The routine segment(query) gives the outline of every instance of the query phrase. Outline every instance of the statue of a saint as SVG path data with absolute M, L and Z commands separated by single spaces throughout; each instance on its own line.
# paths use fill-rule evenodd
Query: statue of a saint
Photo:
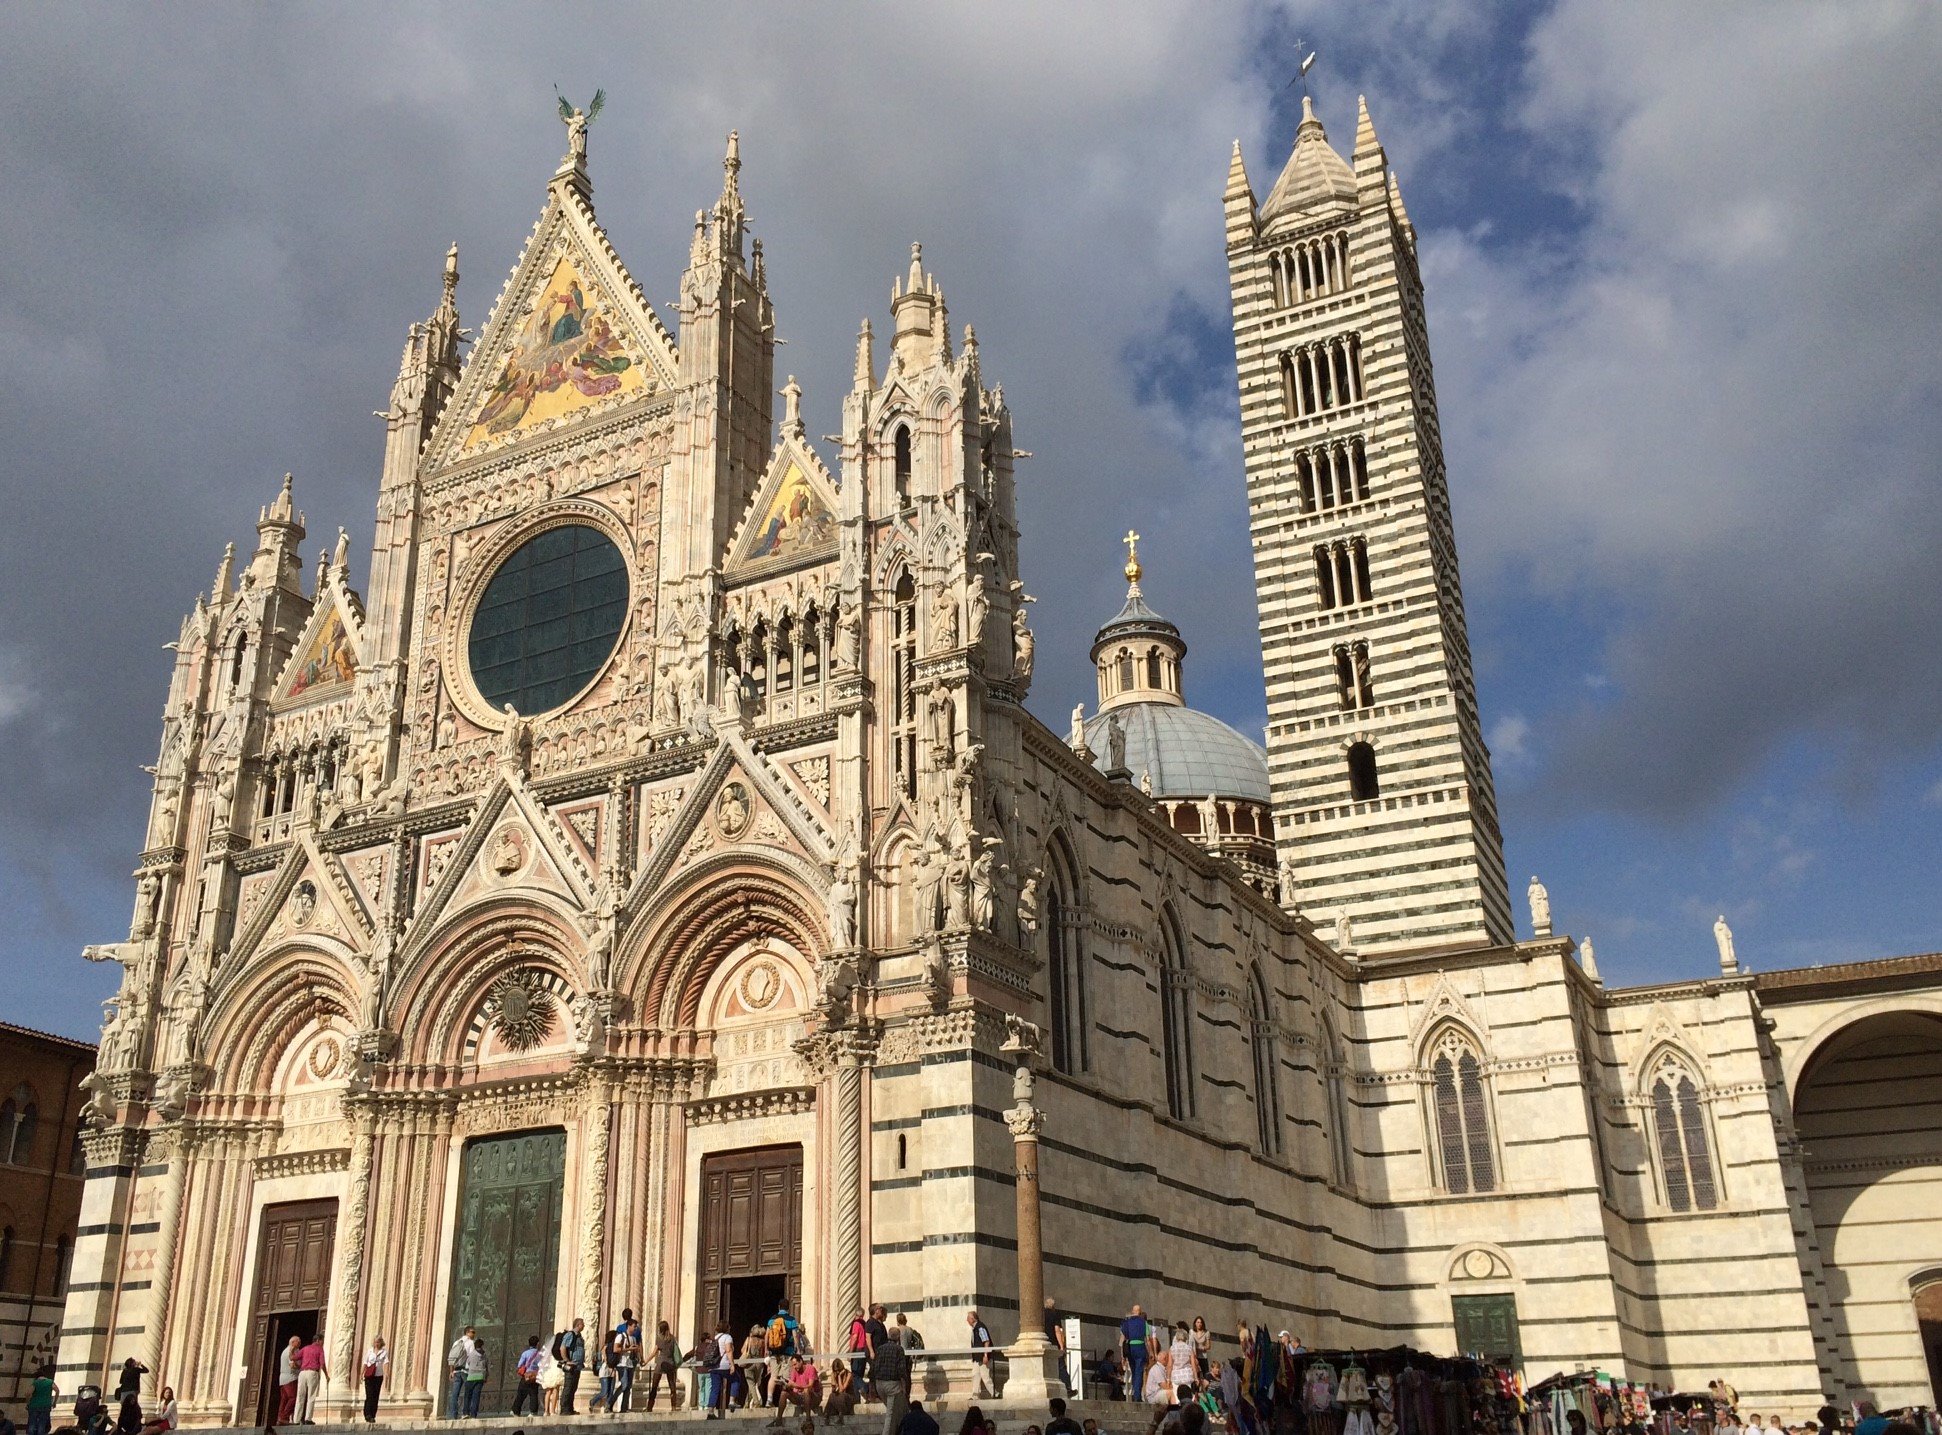
M 1084 703 L 1082 702 L 1073 707 L 1067 741 L 1069 746 L 1076 751 L 1082 749 L 1086 746 L 1084 727 L 1085 720 Z
M 1281 861 L 1278 871 L 1278 895 L 1279 903 L 1285 910 L 1298 911 L 1298 892 L 1299 888 L 1296 863 L 1291 857 Z
M 941 582 L 934 593 L 931 616 L 931 652 L 943 652 L 959 646 L 959 610 L 957 600 L 949 582 Z
M 1527 896 L 1530 907 L 1533 932 L 1537 937 L 1549 937 L 1552 933 L 1551 907 L 1547 890 L 1534 874 L 1527 887 Z
M 1346 955 L 1353 950 L 1352 921 L 1346 909 L 1338 909 L 1334 921 L 1335 945 L 1339 953 Z
M 1717 917 L 1713 928 L 1719 955 L 1721 972 L 1732 973 L 1739 970 L 1733 934 L 1722 913 Z
M 838 865 L 825 898 L 827 915 L 833 947 L 839 950 L 854 946 L 856 938 L 855 924 L 857 899 L 857 888 L 849 868 Z
M 1015 693 L 1022 698 L 1030 687 L 1035 655 L 1035 637 L 1027 622 L 1027 614 L 1022 602 L 1031 601 L 1028 596 L 1020 594 L 1020 605 L 1013 611 L 1013 684 Z
M 1126 746 L 1127 740 L 1125 729 L 1117 711 L 1109 715 L 1107 727 L 1108 772 L 1119 772 L 1125 769 Z

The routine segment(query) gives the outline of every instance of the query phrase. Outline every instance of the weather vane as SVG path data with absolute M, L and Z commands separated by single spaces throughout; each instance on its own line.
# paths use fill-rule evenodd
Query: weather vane
M 599 114 L 604 104 L 604 89 L 597 89 L 590 103 L 585 110 L 576 107 L 564 97 L 556 83 L 555 87 L 560 116 L 568 128 L 569 153 L 576 162 L 583 162 L 586 157 L 586 132 L 589 125 Z
M 1306 77 L 1317 58 L 1316 52 L 1311 51 L 1299 60 L 1297 75 L 1291 79 L 1289 88 L 1300 83 L 1305 98 L 1309 95 Z M 1296 37 L 1294 47 L 1296 54 L 1300 55 L 1303 49 L 1301 38 Z

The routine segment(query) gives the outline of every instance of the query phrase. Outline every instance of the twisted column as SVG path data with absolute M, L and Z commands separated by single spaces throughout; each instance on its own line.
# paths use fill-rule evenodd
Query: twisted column
M 173 1267 L 192 1145 L 186 1129 L 178 1127 L 170 1150 L 168 1171 L 163 1188 L 149 1311 L 144 1333 L 142 1363 L 155 1372 L 163 1371 L 165 1340 L 173 1282 Z
M 835 1157 L 833 1165 L 833 1320 L 846 1323 L 850 1312 L 862 1305 L 862 1200 L 864 1177 L 862 1166 L 862 1103 L 863 1069 L 854 1054 L 846 1054 L 834 1075 L 835 1097 Z

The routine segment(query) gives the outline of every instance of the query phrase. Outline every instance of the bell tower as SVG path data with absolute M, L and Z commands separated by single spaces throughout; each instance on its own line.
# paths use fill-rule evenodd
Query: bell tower
M 1364 102 L 1350 162 L 1343 161 L 1306 98 L 1292 151 L 1265 201 L 1257 204 L 1236 142 L 1224 198 L 1248 496 L 1269 718 L 1268 749 L 1282 890 L 1320 925 L 1346 915 L 1358 954 L 1510 942 L 1514 932 L 1492 778 L 1475 699 L 1413 229 Z

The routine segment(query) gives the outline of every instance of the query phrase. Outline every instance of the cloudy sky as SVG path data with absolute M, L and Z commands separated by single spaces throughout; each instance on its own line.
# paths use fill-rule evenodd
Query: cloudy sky
M 1608 981 L 1668 980 L 1712 969 L 1711 916 L 1726 911 L 1756 969 L 1923 951 L 1942 947 L 1942 501 L 1937 336 L 1942 333 L 1942 6 L 1915 4 L 1204 5 L 1081 5 L 8 7 L 0 28 L 0 800 L 0 1019 L 91 1035 L 112 974 L 80 964 L 78 947 L 124 933 L 169 660 L 160 646 L 288 468 L 318 548 L 345 524 L 361 551 L 370 539 L 384 400 L 407 325 L 433 307 L 445 245 L 460 242 L 464 316 L 479 324 L 538 212 L 563 141 L 552 94 L 609 96 L 592 138 L 596 209 L 625 260 L 667 315 L 694 210 L 716 193 L 724 132 L 741 130 L 748 198 L 813 434 L 833 431 L 858 319 L 878 321 L 914 238 L 1005 389 L 1026 449 L 1020 499 L 1042 651 L 1034 706 L 1057 719 L 1092 689 L 1085 644 L 1119 600 L 1117 533 L 1142 529 L 1150 599 L 1188 633 L 1190 699 L 1257 733 L 1264 717 L 1246 538 L 1219 198 L 1234 137 L 1264 194 L 1293 137 L 1295 37 L 1321 50 L 1312 89 L 1339 148 L 1365 92 L 1419 230 L 1472 635 L 1515 886 L 1541 872 L 1563 929 L 1594 936 Z

